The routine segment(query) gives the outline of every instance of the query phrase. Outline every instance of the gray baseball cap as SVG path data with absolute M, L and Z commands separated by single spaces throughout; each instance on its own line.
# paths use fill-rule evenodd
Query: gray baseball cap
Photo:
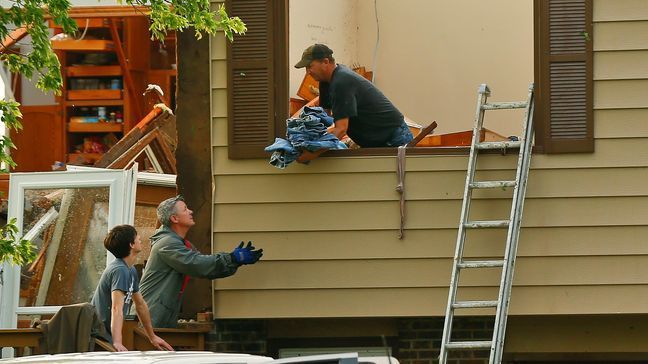
M 332 55 L 333 51 L 327 46 L 323 44 L 313 44 L 304 50 L 301 60 L 293 67 L 298 68 L 303 68 L 309 66 L 313 60 L 320 60 L 328 57 Z

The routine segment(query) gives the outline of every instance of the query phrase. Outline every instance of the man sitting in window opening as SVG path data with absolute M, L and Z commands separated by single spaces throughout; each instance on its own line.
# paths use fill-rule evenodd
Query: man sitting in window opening
M 178 196 L 162 201 L 157 208 L 157 216 L 161 226 L 151 237 L 151 252 L 143 273 L 141 285 L 142 295 L 150 307 L 154 327 L 167 328 L 176 328 L 184 291 L 191 277 L 214 279 L 226 277 L 233 275 L 241 265 L 256 263 L 262 256 L 263 250 L 254 248 L 250 241 L 245 247 L 243 242 L 230 253 L 219 253 L 211 255 L 205 255 L 196 250 L 186 237 L 190 229 L 195 223 L 193 217 L 193 211 L 188 208 L 182 196 Z
M 91 302 L 95 307 L 102 322 L 111 336 L 113 346 L 118 351 L 127 351 L 128 349 L 123 345 L 122 332 L 124 317 L 129 312 L 131 304 L 135 304 L 136 312 L 149 340 L 153 346 L 160 350 L 174 350 L 169 344 L 154 333 L 148 307 L 139 290 L 138 276 L 134 264 L 137 256 L 142 250 L 140 237 L 135 228 L 129 225 L 119 225 L 112 228 L 104 240 L 104 247 L 117 258 L 109 264 L 103 272 Z
M 306 72 L 319 82 L 320 100 L 320 106 L 326 109 L 331 109 L 334 120 L 334 124 L 328 131 L 340 139 L 346 134 L 357 144 L 362 147 L 397 147 L 406 144 L 414 138 L 405 122 L 402 114 L 381 91 L 365 78 L 343 65 L 336 63 L 331 49 L 323 44 L 315 44 L 304 50 L 301 60 L 294 67 L 299 68 L 306 68 Z M 314 153 L 306 151 L 299 157 L 298 161 L 303 163 L 316 158 L 326 150 L 321 150 Z

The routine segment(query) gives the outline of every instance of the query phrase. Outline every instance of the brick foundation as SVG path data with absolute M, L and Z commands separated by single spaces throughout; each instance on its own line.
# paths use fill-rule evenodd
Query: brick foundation
M 428 364 L 437 363 L 442 339 L 444 318 L 404 318 L 399 321 L 398 351 L 397 358 L 401 364 Z M 455 318 L 453 333 L 453 340 L 489 340 L 492 334 L 493 320 L 489 318 L 467 317 Z M 489 351 L 467 352 L 453 352 L 449 357 L 449 363 L 458 364 L 480 364 L 488 362 Z
M 444 318 L 402 318 L 398 320 L 398 336 L 395 341 L 394 354 L 401 364 L 430 364 L 437 363 L 438 359 L 443 330 Z M 259 355 L 268 355 L 268 338 L 266 320 L 216 320 L 214 329 L 208 334 L 206 342 L 207 350 L 226 353 L 231 352 Z M 489 340 L 492 334 L 493 319 L 489 318 L 469 317 L 459 317 L 454 320 L 453 340 Z M 451 353 L 449 363 L 458 364 L 480 364 L 488 362 L 489 351 L 462 351 Z M 321 338 L 323 343 L 330 342 L 332 338 Z M 295 340 L 303 339 L 299 334 L 295 332 Z
M 207 350 L 216 352 L 229 353 L 244 353 L 258 355 L 267 355 L 267 333 L 265 321 L 261 320 L 215 320 L 215 325 L 213 330 L 207 335 L 206 344 Z

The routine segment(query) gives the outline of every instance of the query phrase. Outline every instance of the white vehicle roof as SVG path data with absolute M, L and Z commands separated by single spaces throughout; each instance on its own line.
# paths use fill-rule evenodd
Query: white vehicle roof
M 180 351 L 176 352 L 156 351 L 132 351 L 130 352 L 93 352 L 29 356 L 19 358 L 1 359 L 0 364 L 10 363 L 51 364 L 87 363 L 118 364 L 207 364 L 316 364 L 320 363 L 355 364 L 399 364 L 398 360 L 392 357 L 383 356 L 358 358 L 358 353 L 345 353 L 303 356 L 275 360 L 270 357 L 255 355 L 235 353 L 217 353 L 206 351 Z
M 155 351 L 133 351 L 131 352 L 95 352 L 62 354 L 29 356 L 25 357 L 0 360 L 0 363 L 29 363 L 34 364 L 77 363 L 128 364 L 161 364 L 165 363 L 194 364 L 249 364 L 266 363 L 274 360 L 270 357 L 245 354 L 239 354 L 217 353 L 202 351 L 179 351 L 175 352 Z

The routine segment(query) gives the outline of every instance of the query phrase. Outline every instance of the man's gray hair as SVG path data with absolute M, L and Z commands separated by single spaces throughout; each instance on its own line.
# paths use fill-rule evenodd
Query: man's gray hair
M 162 201 L 158 206 L 157 209 L 157 217 L 161 224 L 168 227 L 172 224 L 170 220 L 171 216 L 177 213 L 176 208 L 176 203 L 180 201 L 185 201 L 184 197 L 180 195 Z

